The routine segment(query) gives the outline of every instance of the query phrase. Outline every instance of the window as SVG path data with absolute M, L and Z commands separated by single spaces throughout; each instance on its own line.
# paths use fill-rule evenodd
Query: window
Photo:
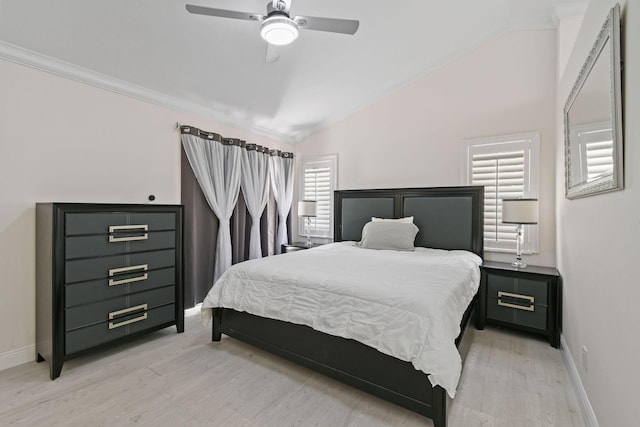
M 317 216 L 310 219 L 310 235 L 316 237 L 331 238 L 333 235 L 333 193 L 336 187 L 337 177 L 337 155 L 329 155 L 327 156 L 317 157 L 301 160 L 301 169 L 299 187 L 299 200 L 313 200 L 317 201 Z M 305 225 L 305 221 L 299 220 L 299 235 L 306 235 Z
M 484 203 L 484 250 L 511 252 L 516 249 L 516 227 L 512 224 L 502 224 L 502 199 L 523 197 L 530 198 L 537 198 L 539 150 L 539 134 L 537 132 L 523 134 L 467 140 L 462 143 L 461 163 L 462 185 L 481 185 L 485 186 Z M 537 225 L 524 225 L 523 253 L 537 252 L 538 234 Z

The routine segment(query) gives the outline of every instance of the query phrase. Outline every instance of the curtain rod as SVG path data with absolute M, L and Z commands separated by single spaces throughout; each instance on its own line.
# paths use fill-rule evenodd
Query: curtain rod
M 225 145 L 234 145 L 252 151 L 254 150 L 263 153 L 268 153 L 273 156 L 279 156 L 285 158 L 292 158 L 294 157 L 293 153 L 274 149 L 270 149 L 267 147 L 256 144 L 246 142 L 246 141 L 236 138 L 226 138 L 216 133 L 204 131 L 195 127 L 187 125 L 182 125 L 178 122 L 176 122 L 176 129 L 180 130 L 180 134 L 190 134 L 205 139 L 219 142 Z

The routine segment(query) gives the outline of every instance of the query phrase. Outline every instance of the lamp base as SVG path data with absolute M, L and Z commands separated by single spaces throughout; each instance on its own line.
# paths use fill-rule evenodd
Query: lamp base
M 523 268 L 523 269 L 527 267 L 527 264 L 521 261 L 521 260 L 517 260 L 513 262 L 512 261 L 511 266 L 518 268 Z
M 522 261 L 522 247 L 523 229 L 523 225 L 520 223 L 516 229 L 517 234 L 516 243 L 516 260 L 510 265 L 517 268 L 521 268 L 523 269 L 527 267 L 527 264 Z
M 306 238 L 306 242 L 305 243 L 307 248 L 313 247 L 312 246 L 313 244 L 310 235 L 310 217 L 307 216 L 305 219 L 307 232 Z

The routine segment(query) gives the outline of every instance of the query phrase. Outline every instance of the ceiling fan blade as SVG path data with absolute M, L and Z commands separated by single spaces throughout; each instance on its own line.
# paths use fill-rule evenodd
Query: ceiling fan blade
M 340 19 L 334 18 L 313 17 L 309 16 L 296 16 L 294 20 L 300 28 L 311 30 L 330 32 L 354 35 L 359 27 L 359 21 L 355 20 Z
M 219 17 L 236 19 L 245 20 L 250 20 L 261 21 L 265 18 L 262 15 L 236 11 L 221 9 L 212 8 L 201 6 L 187 4 L 186 8 L 188 12 L 195 14 L 205 15 Z
M 265 62 L 267 63 L 271 63 L 276 62 L 279 58 L 280 56 L 281 46 L 277 45 L 274 45 L 270 43 L 267 43 Z

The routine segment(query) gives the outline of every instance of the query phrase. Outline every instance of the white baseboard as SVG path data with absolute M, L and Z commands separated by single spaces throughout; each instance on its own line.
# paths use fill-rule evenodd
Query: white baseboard
M 563 334 L 561 336 L 561 351 L 564 361 L 566 367 L 582 412 L 583 418 L 587 427 L 600 427 L 583 385 L 573 358 L 571 354 Z
M 26 363 L 30 362 L 35 360 L 35 345 L 31 345 L 25 347 L 8 351 L 4 353 L 0 353 L 0 371 L 6 369 Z

